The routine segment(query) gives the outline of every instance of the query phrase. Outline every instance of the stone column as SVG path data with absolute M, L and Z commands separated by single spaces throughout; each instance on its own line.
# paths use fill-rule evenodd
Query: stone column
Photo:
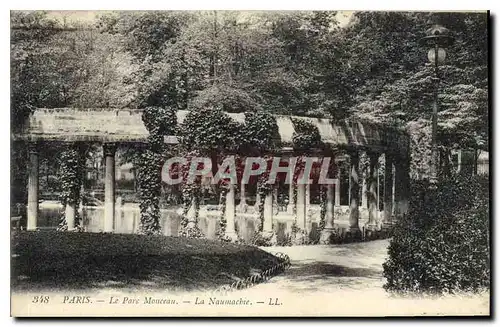
M 65 215 L 68 231 L 73 231 L 75 228 L 75 217 L 76 209 L 75 211 L 76 206 L 75 203 L 67 203 L 65 209 Z
M 367 177 L 364 171 L 361 173 L 362 189 L 361 195 L 362 197 L 360 206 L 364 208 L 368 208 L 368 204 L 367 206 L 368 201 L 367 182 Z
M 310 207 L 310 198 L 311 194 L 310 190 L 311 186 L 309 183 L 307 185 L 306 183 L 305 198 L 306 212 Z
M 226 195 L 225 209 L 226 227 L 225 235 L 232 240 L 237 240 L 237 234 L 235 228 L 235 184 L 229 183 L 228 187 L 228 191 Z
M 350 191 L 349 189 L 350 197 L 350 208 L 349 227 L 348 232 L 352 238 L 361 238 L 361 232 L 359 228 L 359 202 L 360 198 L 359 189 L 360 176 L 359 171 L 359 154 L 356 152 L 352 152 L 350 158 L 351 162 L 350 175 Z
M 384 216 L 383 225 L 390 225 L 392 222 L 393 195 L 393 158 L 391 154 L 387 153 L 385 155 L 385 160 L 384 183 Z
M 246 186 L 245 183 L 241 182 L 240 189 L 240 197 L 239 210 L 242 212 L 246 212 L 248 206 L 246 202 L 246 197 L 245 190 Z
M 266 232 L 272 232 L 273 230 L 273 191 L 271 191 L 265 196 L 264 203 L 264 213 L 263 211 L 264 216 L 263 231 Z
M 84 201 L 83 201 L 85 194 L 85 190 L 84 185 L 85 181 L 83 178 L 82 183 L 80 190 L 80 201 L 78 211 L 82 224 L 81 224 L 83 228 L 84 216 Z M 82 175 L 85 176 L 86 166 L 84 166 L 84 171 Z
M 349 175 L 348 182 L 348 202 L 349 206 L 351 202 L 351 191 L 350 193 L 351 188 L 351 184 L 350 171 L 350 166 L 349 168 L 348 177 Z
M 367 228 L 371 230 L 375 230 L 377 226 L 378 210 L 378 195 L 377 191 L 378 171 L 378 161 L 379 153 L 369 153 L 369 190 L 367 198 L 368 200 L 369 218 Z
M 188 222 L 187 223 L 187 227 L 188 229 L 192 229 L 196 227 L 197 224 L 196 217 L 197 198 L 193 196 L 191 200 L 191 203 L 187 213 L 186 216 Z
M 409 162 L 407 157 L 401 156 L 395 157 L 395 194 L 394 213 L 396 220 L 402 215 L 406 214 L 408 210 L 409 184 L 410 180 L 409 177 Z
M 340 176 L 338 176 L 337 180 L 334 186 L 335 190 L 335 206 L 340 206 L 340 194 L 341 190 L 340 185 Z
M 254 206 L 254 208 L 255 212 L 259 212 L 260 204 L 260 197 L 261 199 L 260 194 L 258 189 L 257 187 L 256 194 L 256 198 L 255 198 L 256 200 Z
M 297 184 L 297 200 L 296 209 L 297 223 L 297 227 L 303 230 L 306 230 L 306 185 L 304 184 Z
M 35 143 L 31 143 L 28 145 L 29 149 L 29 168 L 28 187 L 27 220 L 27 230 L 36 230 L 37 226 L 38 214 L 38 207 L 39 185 L 39 160 L 38 145 Z
M 113 232 L 114 228 L 115 201 L 115 161 L 116 145 L 111 143 L 106 143 L 103 147 L 105 159 L 105 193 L 104 216 L 104 232 Z
M 278 198 L 279 194 L 278 185 L 275 185 L 275 187 L 273 190 L 273 215 L 277 215 L 279 211 L 279 207 Z
M 124 203 L 122 196 L 117 196 L 115 202 L 115 217 L 114 230 L 118 230 L 121 228 L 123 229 L 127 222 L 122 219 L 125 217 L 124 210 L 125 210 L 124 205 L 123 207 Z
M 289 201 L 287 207 L 287 213 L 292 214 L 293 214 L 295 209 L 294 190 L 293 177 L 294 171 L 291 166 L 290 169 L 290 173 L 291 179 L 290 177 L 289 192 L 289 197 L 288 195 Z
M 334 225 L 334 184 L 328 184 L 326 194 L 326 201 L 325 224 L 324 228 L 321 232 L 320 239 L 320 244 L 330 244 L 332 236 L 335 234 Z

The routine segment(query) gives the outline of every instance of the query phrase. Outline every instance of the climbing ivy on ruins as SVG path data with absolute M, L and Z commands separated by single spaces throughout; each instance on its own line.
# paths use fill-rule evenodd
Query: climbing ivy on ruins
M 65 209 L 67 204 L 73 205 L 75 210 L 75 231 L 81 231 L 81 218 L 78 212 L 78 208 L 81 201 L 81 188 L 83 180 L 84 168 L 84 150 L 81 144 L 72 143 L 72 144 L 66 146 L 60 157 L 60 168 L 58 172 L 61 187 L 60 198 L 61 203 Z M 63 211 L 60 222 L 57 229 L 61 231 L 67 230 L 68 228 L 65 211 Z
M 297 203 L 297 183 L 300 173 L 304 169 L 305 165 L 304 156 L 308 154 L 311 149 L 324 149 L 325 147 L 318 129 L 316 125 L 306 120 L 292 117 L 291 120 L 294 127 L 294 132 L 292 136 L 293 147 L 295 152 L 299 154 L 294 172 L 294 177 L 293 181 L 294 187 L 293 189 L 294 203 Z M 320 192 L 320 204 L 321 208 L 320 213 L 320 228 L 323 228 L 325 223 L 326 203 L 325 189 L 321 185 Z M 294 223 L 292 230 L 293 234 L 305 233 Z
M 177 119 L 176 110 L 172 108 L 148 107 L 143 110 L 143 122 L 149 132 L 148 141 L 136 155 L 137 178 L 140 196 L 141 224 L 140 231 L 148 235 L 160 232 L 159 219 L 160 215 L 159 200 L 161 192 L 161 169 L 166 159 L 173 150 L 165 145 L 163 136 L 176 135 L 179 142 L 175 150 L 188 160 L 185 164 L 175 167 L 176 173 L 180 174 L 183 200 L 183 210 L 180 235 L 199 238 L 203 236 L 197 227 L 197 223 L 201 185 L 201 177 L 197 177 L 194 181 L 188 181 L 187 176 L 192 157 L 207 157 L 212 158 L 213 173 L 227 155 L 234 155 L 237 162 L 244 162 L 245 156 L 260 156 L 267 159 L 269 166 L 272 161 L 272 155 L 282 146 L 276 118 L 268 112 L 263 111 L 247 112 L 243 124 L 234 120 L 219 107 L 210 107 L 189 111 L 181 124 L 177 128 Z M 309 149 L 322 147 L 321 138 L 317 127 L 312 123 L 298 119 L 291 119 L 294 125 L 293 148 L 304 153 Z M 258 190 L 261 202 L 258 208 L 263 208 L 264 197 L 273 190 L 273 185 L 267 183 L 268 175 L 262 174 L 258 180 Z M 225 202 L 229 181 L 222 179 L 217 186 L 221 208 L 225 209 Z M 220 218 L 217 234 L 219 238 L 224 239 L 226 224 L 223 214 Z M 260 210 L 260 219 L 259 230 L 262 231 L 263 223 L 263 210 Z M 194 206 L 194 217 L 188 217 L 189 209 Z M 189 219 L 194 219 L 194 224 L 189 224 Z M 237 174 L 239 179 L 242 172 L 238 171 Z M 191 230 L 195 225 L 196 231 Z
M 175 110 L 170 108 L 148 107 L 143 110 L 142 119 L 144 124 L 149 133 L 147 144 L 135 155 L 135 165 L 137 168 L 137 178 L 140 200 L 140 232 L 144 234 L 155 234 L 160 232 L 161 228 L 159 223 L 160 211 L 159 203 L 161 192 L 161 172 L 168 150 L 165 146 L 164 140 L 164 136 L 169 135 L 174 135 L 177 127 L 177 118 Z

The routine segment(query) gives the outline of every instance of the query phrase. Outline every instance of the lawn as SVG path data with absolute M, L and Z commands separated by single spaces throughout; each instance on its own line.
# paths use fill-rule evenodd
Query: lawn
M 38 232 L 21 231 L 12 233 L 11 283 L 14 291 L 43 289 L 52 290 L 97 289 L 110 287 L 123 289 L 183 291 L 206 290 L 214 289 L 221 285 L 233 282 L 264 270 L 279 262 L 278 258 L 253 246 L 229 244 L 203 239 L 191 239 L 175 237 L 122 234 L 78 233 L 48 231 Z

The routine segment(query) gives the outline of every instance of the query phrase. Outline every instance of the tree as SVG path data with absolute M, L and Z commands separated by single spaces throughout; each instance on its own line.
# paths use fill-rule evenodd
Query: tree
M 359 92 L 351 111 L 352 116 L 385 124 L 404 126 L 408 127 L 412 134 L 412 173 L 414 177 L 425 177 L 430 159 L 430 125 L 433 96 L 435 85 L 433 81 L 434 73 L 433 67 L 426 62 L 425 54 L 427 50 L 420 47 L 417 42 L 424 34 L 426 28 L 432 23 L 442 23 L 454 33 L 456 42 L 448 51 L 447 63 L 440 68 L 439 102 L 440 110 L 438 121 L 438 140 L 442 158 L 448 158 L 450 149 L 468 147 L 486 149 L 488 140 L 487 63 L 486 15 L 477 13 L 404 13 L 362 12 L 355 14 L 355 21 L 345 30 L 346 36 L 350 36 L 349 48 L 354 55 L 351 64 Z

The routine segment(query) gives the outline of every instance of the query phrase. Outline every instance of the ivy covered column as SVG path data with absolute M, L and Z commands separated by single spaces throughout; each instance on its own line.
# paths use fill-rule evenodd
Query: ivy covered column
M 29 163 L 28 192 L 27 215 L 27 230 L 34 230 L 37 228 L 38 210 L 39 183 L 39 158 L 38 145 L 35 143 L 29 143 Z
M 105 192 L 104 217 L 104 232 L 113 232 L 114 228 L 115 200 L 115 162 L 116 144 L 112 143 L 105 143 L 103 147 L 105 159 L 105 186 L 104 184 Z
M 369 186 L 368 193 L 368 203 L 369 217 L 367 229 L 373 230 L 377 228 L 378 208 L 378 195 L 377 191 L 378 173 L 378 162 L 379 154 L 374 152 L 369 152 L 369 177 L 368 181 Z
M 392 222 L 393 197 L 393 155 L 387 152 L 385 155 L 385 159 L 384 182 L 384 192 L 383 196 L 384 206 L 384 210 L 383 225 L 390 225 Z
M 352 151 L 350 155 L 350 191 L 349 189 L 350 197 L 350 206 L 349 227 L 348 232 L 352 238 L 360 238 L 361 234 L 359 227 L 359 202 L 360 198 L 359 185 L 360 180 L 359 163 L 359 155 L 357 151 Z
M 235 228 L 235 185 L 229 182 L 228 186 L 228 190 L 225 201 L 226 201 L 225 208 L 226 227 L 225 236 L 231 240 L 237 240 L 238 238 Z

